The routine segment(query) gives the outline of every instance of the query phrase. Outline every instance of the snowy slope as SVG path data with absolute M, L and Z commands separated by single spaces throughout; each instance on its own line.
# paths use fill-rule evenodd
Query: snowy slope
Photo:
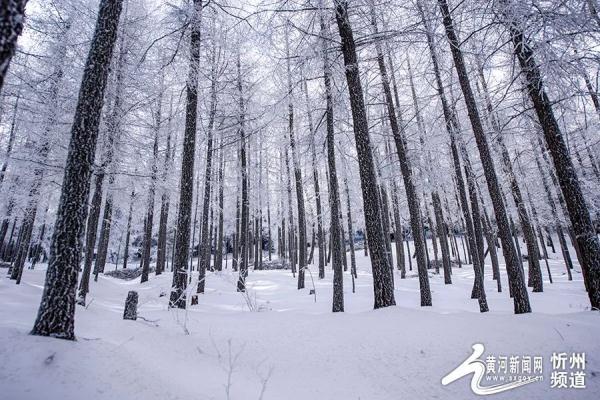
M 483 343 L 488 354 L 544 355 L 544 380 L 496 396 L 500 399 L 598 399 L 600 392 L 600 313 L 590 312 L 580 273 L 575 273 L 574 282 L 567 282 L 561 262 L 551 261 L 555 284 L 545 281 L 545 293 L 530 293 L 533 314 L 514 316 L 504 280 L 504 293 L 497 293 L 490 275 L 485 274 L 490 313 L 479 314 L 477 301 L 469 299 L 473 276 L 471 265 L 453 269 L 453 286 L 444 285 L 442 276 L 431 274 L 433 308 L 419 308 L 418 281 L 412 271 L 404 281 L 396 274 L 396 307 L 373 311 L 371 280 L 367 258 L 359 251 L 357 290 L 352 294 L 350 275 L 345 276 L 345 314 L 331 314 L 331 270 L 323 281 L 315 280 L 317 299 L 307 293 L 313 282 L 307 273 L 307 289 L 298 291 L 289 271 L 249 271 L 249 300 L 235 292 L 235 275 L 229 271 L 207 275 L 207 291 L 188 312 L 167 309 L 168 296 L 159 296 L 170 288 L 171 274 L 153 277 L 146 284 L 103 277 L 91 287 L 87 309 L 78 306 L 76 317 L 76 342 L 29 336 L 42 290 L 44 270 L 26 270 L 20 287 L 0 273 L 0 398 L 4 400 L 45 399 L 157 399 L 364 399 L 476 399 L 469 386 L 470 376 L 443 387 L 440 379 L 470 355 L 472 343 Z M 586 389 L 550 389 L 550 354 L 560 352 L 586 352 Z M 147 320 L 122 321 L 123 304 L 128 290 L 137 290 L 141 296 L 138 314 Z

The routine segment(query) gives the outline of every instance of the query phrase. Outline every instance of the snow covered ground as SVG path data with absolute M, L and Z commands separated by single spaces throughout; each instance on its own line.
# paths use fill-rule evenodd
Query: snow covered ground
M 316 298 L 308 294 L 313 284 L 307 273 L 307 288 L 299 292 L 290 271 L 251 271 L 248 279 L 249 299 L 235 291 L 236 275 L 230 271 L 208 274 L 205 294 L 200 296 L 199 304 L 185 311 L 167 309 L 168 295 L 172 275 L 154 276 L 145 284 L 100 276 L 99 283 L 92 283 L 87 308 L 76 308 L 76 342 L 29 336 L 44 284 L 44 269 L 25 270 L 20 287 L 5 277 L 6 270 L 0 270 L 0 399 L 12 400 L 127 399 L 161 400 L 174 399 L 300 399 L 465 399 L 478 397 L 470 389 L 471 374 L 445 387 L 440 379 L 470 356 L 474 342 L 485 344 L 485 355 L 542 356 L 544 379 L 494 396 L 500 399 L 600 399 L 600 313 L 590 311 L 580 272 L 574 272 L 574 282 L 568 282 L 561 262 L 551 260 L 554 282 L 551 286 L 544 270 L 544 293 L 529 293 L 534 313 L 514 316 L 505 279 L 502 293 L 497 293 L 487 265 L 486 284 L 490 313 L 479 314 L 477 301 L 469 299 L 473 276 L 471 265 L 453 269 L 453 285 L 444 285 L 443 276 L 430 274 L 434 307 L 420 308 L 416 271 L 409 272 L 405 281 L 396 276 L 396 300 L 399 306 L 374 311 L 369 261 L 361 251 L 357 253 L 359 276 L 356 282 L 356 293 L 352 293 L 350 274 L 345 274 L 345 313 L 331 314 L 331 270 L 327 269 L 325 280 L 318 280 L 313 269 Z M 586 352 L 585 389 L 551 389 L 552 352 Z M 138 290 L 140 297 L 137 322 L 122 320 L 124 301 L 129 290 Z

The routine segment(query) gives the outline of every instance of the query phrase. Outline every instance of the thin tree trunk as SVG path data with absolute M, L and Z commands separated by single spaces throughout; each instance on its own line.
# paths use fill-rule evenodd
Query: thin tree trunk
M 20 284 L 25 262 L 31 245 L 31 241 L 40 195 L 39 191 L 45 175 L 45 168 L 50 150 L 52 134 L 56 127 L 58 111 L 58 101 L 59 91 L 62 81 L 64 65 L 66 54 L 66 36 L 70 28 L 70 23 L 66 22 L 61 28 L 61 32 L 56 39 L 54 54 L 56 62 L 53 72 L 49 79 L 49 93 L 46 99 L 48 115 L 38 151 L 37 159 L 38 165 L 33 172 L 34 177 L 29 191 L 28 202 L 23 217 L 21 229 L 21 239 L 17 251 L 15 263 L 12 270 L 11 279 L 16 279 L 16 283 Z M 15 122 L 19 98 L 17 96 L 7 149 L 7 158 L 0 172 L 0 188 L 5 174 L 7 162 L 13 146 L 15 131 Z
M 291 69 L 288 30 L 289 28 L 289 20 L 286 26 L 286 61 L 288 85 L 288 130 L 294 170 L 295 184 L 297 201 L 298 215 L 298 275 L 297 288 L 302 290 L 305 286 L 305 272 L 307 255 L 306 254 L 306 229 L 305 210 L 302 175 L 298 153 L 296 147 L 296 143 L 294 129 L 294 116 L 293 93 L 293 89 L 291 77 Z
M 242 186 L 241 201 L 240 245 L 241 261 L 239 264 L 239 276 L 237 286 L 237 291 L 242 292 L 246 292 L 245 280 L 247 276 L 248 262 L 248 250 L 249 210 L 247 165 L 246 152 L 245 114 L 245 105 L 242 80 L 240 56 L 238 52 L 237 61 L 237 86 L 239 98 L 239 120 L 240 150 L 240 162 Z
M 407 156 L 405 138 L 398 123 L 391 92 L 386 66 L 380 45 L 376 42 L 377 59 L 384 92 L 388 116 L 399 160 L 405 188 L 414 240 L 418 266 L 421 300 L 421 306 L 428 306 L 432 305 L 423 239 L 420 209 L 412 177 L 412 170 Z M 369 233 L 369 244 L 371 252 L 371 258 L 373 259 L 376 248 L 373 236 Z M 366 211 L 367 202 L 372 202 L 364 195 L 365 201 L 365 218 L 367 222 L 367 229 L 369 229 L 370 219 L 377 217 L 368 215 Z M 369 150 L 368 135 L 368 129 L 365 116 L 364 134 L 367 140 L 364 148 Z M 387 285 L 391 284 L 391 280 L 388 267 L 382 276 L 389 277 L 382 281 Z M 350 58 L 346 61 L 347 66 L 358 62 L 354 53 L 354 59 Z M 375 33 L 378 33 L 374 13 L 372 19 L 372 25 Z M 355 71 L 358 88 L 360 88 L 360 81 L 357 68 Z M 347 68 L 348 86 L 351 87 L 351 80 L 349 76 L 351 69 Z M 358 136 L 357 129 L 361 127 L 355 120 L 355 135 Z M 354 96 L 362 102 L 362 91 Z M 392 292 L 390 296 L 391 303 L 383 306 L 395 304 Z M 368 179 L 372 187 L 375 180 L 374 176 Z M 343 3 L 346 8 L 346 2 L 335 1 L 339 4 Z M 343 31 L 339 21 L 340 33 Z M 361 104 L 363 108 L 362 112 L 364 117 L 364 104 Z M 348 29 L 352 35 L 348 21 Z M 344 8 L 346 20 L 347 12 Z M 357 139 L 357 148 L 360 143 Z M 357 117 L 362 116 L 358 112 Z M 379 214 L 380 210 L 374 210 Z M 351 100 L 353 95 L 351 92 Z
M 158 146 L 162 117 L 162 100 L 163 94 L 161 90 L 158 96 L 156 105 L 155 124 L 154 128 L 155 134 L 153 148 L 153 158 L 151 168 L 150 186 L 148 190 L 147 206 L 146 223 L 143 242 L 144 246 L 143 255 L 144 258 L 142 264 L 141 283 L 148 281 L 150 269 L 150 256 L 152 241 L 152 235 L 154 215 L 156 185 L 158 169 Z
M 210 265 L 210 238 L 208 228 L 209 209 L 211 196 L 211 191 L 213 140 L 213 136 L 214 124 L 217 107 L 217 87 L 216 64 L 216 50 L 213 44 L 211 66 L 211 81 L 209 115 L 207 131 L 207 141 L 206 164 L 202 213 L 202 220 L 200 241 L 199 264 L 199 273 L 197 289 L 197 293 L 204 293 L 206 272 Z
M 496 114 L 492 105 L 486 80 L 484 75 L 483 66 L 479 58 L 480 57 L 476 57 L 479 78 L 483 92 L 483 96 L 486 104 L 487 116 L 496 135 L 497 141 L 500 151 L 504 169 L 510 183 L 511 190 L 528 250 L 528 262 L 529 286 L 532 286 L 534 292 L 543 292 L 543 282 L 539 260 L 539 251 L 536 240 L 535 235 L 523 198 L 520 187 L 517 180 L 508 151 L 503 139 L 501 126 Z
M 433 204 L 437 230 L 437 234 L 440 244 L 442 255 L 442 262 L 444 273 L 444 280 L 445 284 L 452 284 L 451 275 L 451 268 L 450 257 L 447 239 L 447 230 L 443 215 L 441 204 L 438 193 L 433 191 L 432 196 L 432 200 Z
M 224 150 L 222 146 L 222 140 L 219 158 L 219 166 L 218 179 L 219 183 L 218 200 L 218 209 L 219 213 L 218 218 L 218 227 L 217 242 L 215 260 L 214 266 L 217 271 L 222 271 L 223 251 L 224 229 L 224 219 L 223 215 L 224 199 Z
M 334 116 L 332 85 L 332 74 L 330 60 L 327 46 L 330 35 L 329 27 L 321 9 L 320 18 L 320 30 L 322 38 L 321 42 L 323 55 L 323 60 L 324 82 L 326 102 L 326 142 L 329 190 L 330 224 L 330 243 L 329 250 L 333 259 L 333 289 L 332 312 L 344 312 L 343 278 L 341 244 L 341 228 L 339 218 L 339 194 L 336 163 L 335 157 Z

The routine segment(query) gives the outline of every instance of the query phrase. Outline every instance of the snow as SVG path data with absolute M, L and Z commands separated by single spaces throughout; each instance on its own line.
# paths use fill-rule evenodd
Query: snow
M 0 273 L 0 398 L 9 400 L 68 399 L 240 399 L 404 399 L 425 398 L 465 399 L 477 397 L 470 390 L 470 376 L 443 387 L 440 379 L 470 355 L 473 343 L 484 343 L 487 354 L 544 356 L 544 380 L 497 395 L 498 399 L 597 399 L 600 392 L 600 314 L 590 311 L 580 272 L 574 272 L 574 281 L 568 282 L 558 253 L 551 262 L 554 284 L 544 281 L 544 293 L 529 293 L 533 314 L 514 315 L 508 292 L 497 293 L 491 277 L 491 266 L 487 265 L 485 280 L 490 313 L 480 314 L 477 301 L 469 298 L 474 275 L 470 265 L 453 269 L 453 285 L 444 285 L 443 276 L 430 273 L 433 307 L 421 308 L 416 270 L 408 271 L 405 281 L 395 274 L 397 306 L 373 311 L 372 281 L 368 260 L 360 250 L 357 254 L 358 274 L 356 293 L 352 293 L 349 272 L 344 273 L 346 313 L 331 313 L 332 271 L 328 266 L 325 280 L 319 280 L 316 266 L 306 276 L 306 289 L 298 291 L 290 271 L 250 271 L 247 279 L 248 299 L 236 292 L 237 274 L 227 270 L 220 273 L 207 272 L 206 293 L 188 311 L 167 308 L 171 273 L 150 277 L 150 282 L 128 281 L 102 276 L 90 289 L 87 308 L 76 308 L 76 342 L 27 335 L 34 321 L 43 285 L 45 268 L 24 271 L 20 287 Z M 586 389 L 550 389 L 551 352 L 586 352 Z M 129 290 L 139 291 L 138 321 L 122 320 L 125 299 Z M 313 276 L 317 297 L 309 295 Z M 503 287 L 508 288 L 502 265 Z

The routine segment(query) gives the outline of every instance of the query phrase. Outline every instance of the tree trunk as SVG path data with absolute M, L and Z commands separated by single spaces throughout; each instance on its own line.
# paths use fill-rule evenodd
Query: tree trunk
M 320 14 L 320 30 L 322 38 L 321 42 L 323 55 L 324 82 L 326 102 L 326 142 L 329 190 L 330 224 L 330 243 L 329 250 L 332 254 L 333 262 L 333 289 L 332 312 L 344 312 L 343 278 L 341 244 L 341 225 L 339 219 L 339 194 L 336 163 L 335 157 L 334 116 L 332 85 L 332 74 L 328 48 L 330 35 L 329 26 L 322 11 Z
M 200 261 L 199 266 L 199 275 L 197 289 L 197 293 L 204 293 L 206 271 L 210 266 L 210 238 L 208 230 L 209 209 L 211 196 L 211 188 L 213 144 L 213 133 L 215 116 L 217 108 L 217 99 L 216 50 L 213 44 L 211 59 L 211 81 L 209 115 L 207 130 L 207 142 L 206 163 L 202 215 L 202 219 L 200 243 L 200 251 L 198 256 Z
M 239 247 L 241 256 L 239 267 L 239 276 L 237 286 L 237 292 L 246 292 L 245 280 L 247 276 L 248 264 L 248 249 L 249 245 L 248 241 L 249 219 L 248 179 L 247 172 L 246 147 L 245 118 L 245 103 L 243 89 L 241 70 L 241 62 L 239 52 L 237 58 L 237 86 L 239 98 L 239 124 L 240 146 L 240 163 L 242 184 L 241 201 L 241 215 Z
M 522 33 L 512 21 L 508 22 L 514 47 L 514 51 L 523 72 L 528 94 L 532 102 L 542 128 L 548 149 L 552 157 L 559 184 L 565 199 L 567 209 L 581 256 L 581 266 L 591 305 L 593 309 L 600 309 L 600 242 L 594 228 L 577 175 L 559 127 L 554 115 L 551 102 L 545 91 L 542 78 L 534 57 L 533 51 L 525 39 Z
M 21 230 L 22 232 L 14 266 L 12 270 L 11 279 L 16 279 L 16 283 L 20 284 L 25 262 L 31 245 L 31 241 L 40 195 L 39 190 L 42 185 L 45 173 L 45 168 L 50 150 L 52 134 L 56 128 L 58 109 L 58 98 L 64 72 L 64 65 L 66 54 L 66 36 L 70 28 L 70 23 L 66 22 L 61 28 L 61 32 L 57 38 L 53 55 L 57 60 L 52 74 L 49 78 L 48 96 L 46 100 L 48 114 L 37 155 L 38 166 L 33 169 L 33 181 L 29 191 L 28 202 L 24 213 Z M 0 187 L 5 172 L 8 159 L 12 149 L 15 132 L 15 121 L 19 98 L 17 96 L 7 149 L 7 160 L 2 167 L 0 178 Z
M 359 164 L 365 221 L 369 244 L 374 286 L 374 309 L 395 305 L 395 301 L 389 263 L 386 254 L 384 233 L 381 226 L 381 212 L 376 181 L 375 169 L 372 154 L 366 113 L 354 39 L 347 10 L 348 6 L 345 0 L 334 0 L 337 25 L 342 42 L 342 51 L 344 59 L 346 77 L 352 111 L 354 132 Z
M 102 0 L 100 6 L 94 35 L 86 63 L 71 132 L 71 136 L 55 227 L 53 235 L 44 291 L 32 334 L 74 340 L 75 289 L 77 284 L 82 235 L 86 216 L 90 182 L 105 88 L 114 44 L 116 40 L 118 24 L 122 6 L 122 0 Z
M 572 274 L 571 270 L 573 266 L 569 251 L 566 242 L 560 220 L 557 212 L 556 205 L 552 196 L 548 182 L 538 154 L 534 146 L 535 159 L 537 167 L 539 171 L 546 195 L 547 201 L 550 207 L 553 218 L 554 219 L 555 229 L 559 238 L 559 243 L 561 247 L 561 251 L 564 259 L 569 281 L 572 281 Z
M 304 79 L 304 91 L 307 109 L 307 114 L 309 126 L 309 131 L 311 135 L 311 148 L 312 158 L 313 180 L 315 195 L 315 199 L 317 215 L 317 225 L 318 261 L 319 279 L 323 279 L 325 275 L 325 237 L 323 227 L 323 220 L 321 200 L 321 195 L 319 181 L 319 176 L 317 166 L 317 160 L 315 138 L 316 133 L 314 128 L 312 116 L 310 99 L 309 98 L 307 81 Z
M 144 244 L 141 279 L 141 283 L 148 281 L 150 269 L 150 262 L 152 239 L 153 222 L 154 216 L 156 184 L 158 169 L 158 146 L 162 117 L 161 108 L 162 110 L 162 98 L 163 94 L 162 91 L 158 95 L 156 107 L 154 133 L 153 156 L 151 168 L 150 186 L 148 190 L 147 207 L 146 221 L 143 244 Z
M 294 170 L 295 184 L 297 201 L 298 215 L 298 275 L 297 288 L 302 290 L 305 286 L 305 271 L 307 258 L 306 251 L 306 230 L 305 209 L 303 187 L 302 175 L 300 166 L 300 162 L 296 145 L 294 130 L 294 117 L 293 94 L 293 89 L 291 77 L 289 42 L 288 32 L 289 26 L 289 21 L 286 27 L 286 59 L 288 86 L 288 130 Z
M 351 272 L 355 279 L 357 277 L 356 262 L 354 240 L 354 231 L 352 221 L 352 216 L 350 200 L 348 183 L 347 179 L 344 179 L 345 188 L 346 194 L 348 231 L 350 252 Z
M 493 161 L 477 108 L 475 98 L 471 88 L 462 52 L 460 48 L 460 42 L 455 32 L 447 0 L 437 0 L 443 16 L 444 25 L 450 48 L 464 98 L 472 128 L 477 144 L 488 188 L 494 209 L 499 230 L 499 235 L 502 241 L 502 247 L 509 277 L 509 285 L 512 289 L 514 305 L 514 310 L 516 314 L 531 312 L 531 308 L 523 274 L 522 268 L 519 264 L 514 246 L 511 240 L 508 219 L 494 167 Z
M 0 13 L 0 92 L 2 92 L 3 86 L 11 60 L 15 53 L 17 40 L 22 32 L 25 18 L 25 8 L 28 0 L 5 0 L 1 2 Z
M 187 267 L 189 252 L 191 217 L 193 194 L 193 177 L 195 157 L 199 69 L 200 52 L 201 18 L 202 0 L 194 0 L 191 18 L 190 52 L 188 78 L 186 84 L 186 103 L 185 126 L 180 184 L 180 197 L 179 201 L 173 265 L 173 289 L 170 295 L 170 307 L 176 307 L 182 309 L 186 307 Z
M 445 284 L 452 284 L 451 275 L 451 268 L 450 257 L 447 239 L 447 230 L 443 215 L 441 204 L 438 193 L 433 191 L 432 196 L 432 200 L 433 204 L 437 230 L 437 234 L 440 244 L 442 255 L 442 262 L 444 273 L 444 280 Z
M 215 262 L 214 264 L 217 271 L 222 271 L 223 251 L 224 229 L 223 206 L 224 208 L 224 150 L 222 146 L 222 140 L 219 158 L 219 165 L 218 180 L 219 184 L 218 201 L 218 229 Z
M 479 78 L 483 92 L 483 96 L 486 104 L 487 116 L 496 135 L 498 144 L 500 151 L 505 172 L 508 177 L 514 202 L 516 207 L 528 251 L 528 265 L 529 283 L 533 288 L 534 292 L 543 292 L 543 282 L 539 260 L 539 251 L 535 235 L 523 198 L 520 187 L 517 180 L 508 151 L 503 139 L 500 123 L 492 105 L 481 61 L 476 57 Z
M 2 165 L 0 169 L 0 190 L 3 184 L 6 172 L 10 158 L 13 148 L 14 142 L 16 136 L 17 120 L 17 115 L 19 107 L 19 101 L 21 96 L 20 91 L 16 94 L 15 104 L 13 110 L 12 120 L 9 132 L 9 136 L 6 149 L 5 160 Z M 1 77 L 0 79 L 0 85 L 1 83 Z M 1 84 L 0 89 L 1 91 Z
M 86 237 L 86 244 L 85 248 L 83 272 L 79 287 L 77 304 L 85 306 L 86 302 L 86 296 L 89 291 L 89 284 L 96 242 L 98 224 L 101 207 L 102 197 L 102 188 L 105 175 L 101 169 L 96 175 L 95 180 L 94 191 L 89 209 L 89 216 L 87 220 Z

